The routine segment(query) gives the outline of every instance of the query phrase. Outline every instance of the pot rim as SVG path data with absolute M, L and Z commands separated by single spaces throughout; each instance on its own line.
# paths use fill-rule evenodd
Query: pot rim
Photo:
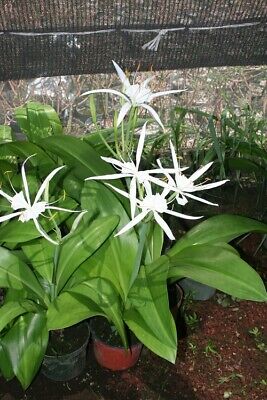
M 91 332 L 91 330 L 88 322 L 84 321 L 83 320 L 82 325 L 86 326 L 88 331 L 88 335 L 86 339 L 82 345 L 78 348 L 75 350 L 71 352 L 67 352 L 64 354 L 56 355 L 49 355 L 45 354 L 44 357 L 44 358 L 49 359 L 62 359 L 71 356 L 75 356 L 79 354 L 83 349 L 87 347 L 89 340 Z M 66 327 L 65 329 L 67 329 Z

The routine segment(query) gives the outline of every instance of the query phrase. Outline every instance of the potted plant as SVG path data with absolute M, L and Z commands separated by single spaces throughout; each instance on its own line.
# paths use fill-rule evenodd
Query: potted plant
M 94 314 L 101 314 L 101 309 L 94 300 L 97 296 L 97 286 L 91 285 L 93 295 L 73 294 L 67 289 L 69 280 L 75 281 L 77 268 L 97 251 L 113 231 L 118 222 L 118 217 L 96 218 L 89 223 L 83 224 L 84 211 L 78 211 L 78 216 L 74 217 L 76 210 L 63 208 L 63 201 L 59 199 L 56 206 L 53 194 L 49 197 L 49 182 L 65 168 L 62 166 L 55 168 L 41 183 L 33 200 L 32 198 L 33 176 L 37 179 L 36 167 L 26 169 L 33 156 L 24 161 L 21 168 L 21 180 L 10 182 L 10 189 L 0 190 L 4 214 L 0 218 L 1 225 L 0 270 L 0 286 L 6 290 L 3 303 L 0 309 L 0 371 L 6 379 L 17 377 L 24 388 L 28 387 L 44 360 L 43 372 L 54 379 L 67 380 L 77 375 L 85 364 L 85 351 L 89 336 L 88 327 L 76 325 Z M 55 337 L 64 342 L 65 337 L 64 328 L 75 327 L 75 336 L 81 333 L 81 340 L 74 352 L 69 340 L 67 355 L 63 356 L 55 347 Z M 77 208 L 77 203 L 69 198 L 70 207 Z M 79 284 L 87 285 L 87 279 L 79 279 Z M 59 213 L 56 219 L 52 212 Z M 50 352 L 46 354 L 48 348 Z

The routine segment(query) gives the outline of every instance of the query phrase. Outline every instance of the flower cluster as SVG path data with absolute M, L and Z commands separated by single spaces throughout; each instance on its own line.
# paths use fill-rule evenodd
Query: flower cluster
M 186 168 L 181 168 L 178 163 L 177 158 L 173 144 L 170 141 L 170 145 L 172 156 L 173 168 L 163 168 L 161 161 L 158 160 L 159 168 L 148 170 L 139 170 L 145 140 L 146 132 L 146 123 L 142 128 L 137 148 L 135 161 L 119 160 L 107 157 L 100 157 L 105 161 L 113 165 L 119 172 L 115 174 L 90 177 L 86 180 L 111 180 L 115 179 L 126 178 L 128 184 L 129 192 L 126 192 L 110 184 L 107 185 L 123 196 L 129 199 L 131 208 L 131 221 L 120 230 L 116 235 L 121 235 L 146 218 L 153 216 L 155 220 L 161 227 L 170 240 L 174 240 L 175 238 L 169 227 L 160 214 L 167 214 L 185 219 L 198 219 L 202 216 L 191 216 L 174 211 L 169 206 L 176 200 L 179 205 L 184 205 L 188 202 L 187 197 L 198 201 L 204 203 L 216 206 L 219 205 L 192 194 L 194 192 L 210 189 L 224 184 L 227 180 L 224 180 L 213 183 L 195 185 L 195 181 L 203 175 L 210 167 L 213 163 L 209 163 L 199 169 L 188 178 L 182 173 Z M 153 193 L 153 186 L 156 188 Z M 139 212 L 135 213 L 138 208 Z

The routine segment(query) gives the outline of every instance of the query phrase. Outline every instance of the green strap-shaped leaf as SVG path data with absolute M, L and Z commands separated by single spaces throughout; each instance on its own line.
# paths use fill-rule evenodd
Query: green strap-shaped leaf
M 102 278 L 94 278 L 83 282 L 70 290 L 65 292 L 62 292 L 54 302 L 49 306 L 47 314 L 49 329 L 53 329 L 64 328 L 87 318 L 97 315 L 101 315 L 106 317 L 113 322 L 122 338 L 124 345 L 127 346 L 127 341 L 124 328 L 124 324 L 122 318 L 122 309 L 121 300 L 118 293 L 112 283 Z M 65 313 L 66 307 L 76 311 L 72 313 Z
M 96 276 L 100 276 L 108 280 L 112 281 L 116 288 L 125 300 L 129 290 L 131 278 L 137 255 L 138 247 L 138 237 L 134 229 L 132 229 L 124 234 L 116 237 L 112 234 L 104 245 L 90 260 L 90 277 Z M 82 193 L 81 205 L 83 209 L 89 210 L 88 215 L 99 215 L 107 218 L 111 212 L 120 216 L 120 222 L 118 226 L 118 230 L 120 229 L 130 221 L 129 217 L 125 208 L 115 195 L 114 192 L 99 182 L 90 181 L 86 183 Z
M 11 380 L 15 375 L 13 371 L 12 366 L 6 353 L 1 343 L 1 337 L 0 339 L 0 375 L 2 374 L 5 379 L 7 380 Z
M 44 292 L 41 286 L 33 273 L 27 265 L 21 260 L 17 257 L 12 254 L 9 250 L 0 247 L 0 287 L 11 288 L 21 290 L 19 289 L 24 289 L 34 294 L 42 303 L 46 301 L 46 297 Z
M 8 302 L 4 304 L 4 305 L 0 307 L 0 332 L 11 322 L 17 317 L 28 312 L 32 312 L 37 310 L 37 307 L 32 301 L 28 300 L 23 300 L 25 301 L 17 302 Z
M 265 287 L 261 279 L 255 270 L 239 257 L 236 253 L 218 245 L 206 244 L 201 245 L 195 245 L 184 249 L 173 256 L 169 257 L 170 263 L 169 278 L 181 277 L 181 276 L 190 278 L 196 281 L 216 288 L 226 293 L 241 299 L 260 301 L 267 301 L 267 296 Z
M 56 112 L 50 105 L 46 105 L 36 102 L 28 102 L 25 106 L 21 107 L 15 109 L 15 117 L 17 122 L 21 129 L 27 136 L 30 141 L 35 142 L 40 138 L 47 137 L 53 135 L 59 135 L 63 133 L 62 125 L 58 116 Z
M 174 256 L 186 247 L 190 247 L 193 245 L 220 242 L 228 242 L 243 234 L 250 232 L 254 232 L 267 233 L 267 225 L 256 220 L 236 215 L 225 215 L 214 216 L 200 223 L 193 228 L 178 241 L 168 252 L 168 256 Z
M 31 155 L 36 154 L 36 156 L 31 158 L 29 161 L 33 166 L 48 165 L 52 170 L 54 166 L 54 162 L 43 149 L 36 145 L 36 144 L 24 141 L 20 141 L 18 142 L 12 142 L 8 143 L 0 144 L 0 157 L 7 156 L 15 156 L 19 157 L 24 160 Z
M 123 316 L 126 323 L 139 339 L 146 346 L 155 353 L 173 363 L 175 362 L 177 349 L 177 335 L 174 321 L 170 312 L 167 291 L 167 277 L 169 264 L 167 258 L 163 256 L 159 259 L 146 267 L 142 266 L 140 270 L 139 275 L 131 289 L 129 295 L 126 305 L 126 309 Z
M 11 142 L 12 140 L 12 131 L 10 126 L 4 125 L 0 125 L 0 143 Z
M 56 277 L 56 285 L 57 293 L 59 293 L 73 273 L 78 267 L 96 251 L 111 234 L 119 222 L 119 217 L 115 216 L 111 216 L 103 218 L 98 218 L 85 228 L 84 225 L 72 234 L 69 238 L 65 240 L 61 246 L 60 251 Z
M 35 271 L 47 281 L 52 283 L 54 264 L 55 245 L 50 242 L 44 238 L 38 238 L 38 239 L 22 246 L 22 250 L 30 262 Z
M 21 316 L 11 329 L 6 334 L 1 340 L 2 345 L 14 372 L 24 389 L 25 389 L 29 386 L 40 367 L 45 353 L 48 341 L 48 331 L 46 325 L 46 317 L 44 313 L 34 314 L 28 313 L 28 314 Z

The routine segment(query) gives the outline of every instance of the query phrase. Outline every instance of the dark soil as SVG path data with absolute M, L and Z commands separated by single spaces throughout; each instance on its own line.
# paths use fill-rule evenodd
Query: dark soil
M 77 325 L 64 329 L 53 331 L 50 333 L 49 342 L 47 349 L 46 354 L 51 356 L 60 355 L 73 352 L 81 347 L 88 339 L 88 328 L 86 323 Z

